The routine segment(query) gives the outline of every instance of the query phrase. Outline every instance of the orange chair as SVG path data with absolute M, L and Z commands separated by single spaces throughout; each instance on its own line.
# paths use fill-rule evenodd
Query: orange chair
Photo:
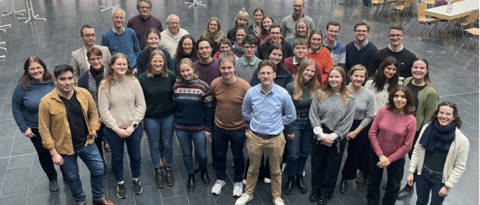
M 436 19 L 428 18 L 426 18 L 424 12 L 427 8 L 427 3 L 423 2 L 417 5 L 418 20 L 419 22 L 415 28 L 414 28 L 412 33 L 411 36 L 416 31 L 417 27 L 421 24 L 425 24 L 425 26 L 423 30 L 422 29 L 421 34 L 426 30 L 427 26 L 427 24 L 431 24 L 436 22 Z M 425 39 L 426 37 L 426 31 L 425 33 Z

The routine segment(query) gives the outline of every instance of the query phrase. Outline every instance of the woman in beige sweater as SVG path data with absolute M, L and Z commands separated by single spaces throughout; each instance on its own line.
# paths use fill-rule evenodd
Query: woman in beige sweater
M 446 101 L 439 104 L 437 109 L 433 114 L 431 119 L 432 123 L 425 125 L 422 129 L 418 141 L 416 142 L 410 164 L 409 173 L 407 181 L 410 186 L 413 186 L 414 176 L 415 169 L 417 172 L 416 183 L 417 191 L 417 204 L 428 204 L 430 192 L 432 193 L 430 205 L 441 205 L 451 189 L 461 176 L 465 168 L 469 147 L 469 141 L 459 130 L 462 124 L 456 105 L 451 102 Z

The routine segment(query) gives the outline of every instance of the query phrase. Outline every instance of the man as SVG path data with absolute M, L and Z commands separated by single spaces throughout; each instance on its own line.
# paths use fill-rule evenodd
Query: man
M 323 46 L 329 50 L 330 51 L 334 67 L 335 66 L 339 66 L 343 68 L 345 71 L 346 52 L 345 45 L 340 42 L 337 38 L 340 29 L 340 25 L 338 22 L 334 21 L 330 21 L 327 25 L 325 30 L 326 36 L 324 37 Z
M 284 48 L 283 54 L 283 58 L 287 58 L 293 56 L 292 48 L 291 44 L 286 41 L 282 36 L 282 30 L 279 24 L 272 24 L 269 30 L 270 38 L 265 41 L 265 43 L 261 44 L 258 50 L 258 57 L 263 60 L 268 59 L 267 52 L 270 46 L 274 43 L 281 43 Z
M 356 40 L 346 45 L 346 57 L 345 68 L 346 74 L 352 66 L 359 64 L 363 65 L 366 69 L 371 58 L 377 50 L 377 47 L 373 43 L 368 41 L 369 31 L 370 27 L 370 23 L 364 20 L 357 22 L 354 26 L 354 33 Z M 349 76 L 347 75 L 346 80 L 347 84 L 351 82 Z
M 399 25 L 394 25 L 390 27 L 388 37 L 390 41 L 389 45 L 385 48 L 377 51 L 371 58 L 368 65 L 367 70 L 369 76 L 374 76 L 380 64 L 386 57 L 391 56 L 396 58 L 400 63 L 400 68 L 397 69 L 400 75 L 400 80 L 402 80 L 413 75 L 411 73 L 411 68 L 415 59 L 416 59 L 416 55 L 407 49 L 403 46 L 402 42 L 405 36 L 403 26 Z
M 162 41 L 160 42 L 159 47 L 165 49 L 170 53 L 173 55 L 176 53 L 176 48 L 177 50 L 178 43 L 182 36 L 190 34 L 184 29 L 180 28 L 180 21 L 178 16 L 174 14 L 170 14 L 167 18 L 167 29 L 161 32 L 161 37 Z
M 104 59 L 102 63 L 106 69 L 108 66 L 108 62 L 111 58 L 111 54 L 108 47 L 103 46 L 95 45 L 96 37 L 96 33 L 94 28 L 90 24 L 85 24 L 80 31 L 80 38 L 84 41 L 84 46 L 72 52 L 71 57 L 71 65 L 74 70 L 74 86 L 77 86 L 79 76 L 84 72 L 90 69 L 90 64 L 86 55 L 89 50 L 94 47 L 99 48 L 102 52 L 103 59 Z
M 279 205 L 285 204 L 281 198 L 281 173 L 280 166 L 286 141 L 283 132 L 284 126 L 293 122 L 296 118 L 296 111 L 291 97 L 286 90 L 274 84 L 273 80 L 276 76 L 275 69 L 276 65 L 270 60 L 265 60 L 259 63 L 258 77 L 262 82 L 248 90 L 243 102 L 242 109 L 242 114 L 246 121 L 250 121 L 250 130 L 247 140 L 247 146 L 250 163 L 248 171 L 245 193 L 236 201 L 236 205 L 241 205 L 245 204 L 253 198 L 253 194 L 257 181 L 261 159 L 266 148 L 270 164 L 271 180 L 271 190 L 274 204 Z M 289 137 L 293 137 L 293 133 L 287 133 Z M 286 116 L 281 116 L 283 111 Z
M 293 46 L 293 50 L 294 56 L 285 59 L 285 65 L 289 68 L 292 73 L 292 76 L 295 81 L 295 76 L 296 76 L 302 62 L 307 59 L 306 54 L 308 51 L 308 40 L 303 38 L 299 38 L 294 41 Z M 317 79 L 321 86 L 322 84 L 323 86 L 322 75 L 322 70 L 318 62 L 315 61 L 318 69 L 317 72 Z
M 303 13 L 304 8 L 305 10 L 305 5 L 304 0 L 295 0 L 293 6 L 292 5 L 293 11 L 294 11 L 292 15 L 285 16 L 281 23 L 281 27 L 283 32 L 283 37 L 287 38 L 294 34 L 295 30 L 295 26 L 298 19 L 302 18 L 306 19 L 309 25 L 310 30 L 313 30 L 315 27 L 313 19 Z
M 255 54 L 256 51 L 259 43 L 257 38 L 253 35 L 250 34 L 248 35 L 242 39 L 242 48 L 244 52 L 244 55 L 236 60 L 236 65 L 235 72 L 237 76 L 241 78 L 247 82 L 250 82 L 253 75 L 253 74 L 258 67 L 258 64 L 262 61 L 256 57 Z
M 255 35 L 255 34 L 252 29 L 247 28 L 250 22 L 250 18 L 248 14 L 245 10 L 243 10 L 238 12 L 236 18 L 234 19 L 235 27 L 228 30 L 227 33 L 227 37 L 231 42 L 232 44 L 236 42 L 236 36 L 237 28 L 241 27 L 245 27 L 247 31 L 247 35 L 250 34 Z
M 152 3 L 151 0 L 137 0 L 137 8 L 139 15 L 130 18 L 127 24 L 127 28 L 131 28 L 135 31 L 140 48 L 142 50 L 147 46 L 146 37 L 146 33 L 148 29 L 153 28 L 157 28 L 160 32 L 164 31 L 160 20 L 155 17 L 150 15 L 152 7 Z
M 219 69 L 218 59 L 212 58 L 211 55 L 213 43 L 210 39 L 200 38 L 197 42 L 197 53 L 200 59 L 196 61 L 195 60 L 194 65 L 199 74 L 199 79 L 200 79 L 205 82 L 210 86 L 211 82 L 216 78 L 221 76 Z
M 234 176 L 233 180 L 234 184 L 233 193 L 233 197 L 240 197 L 243 192 L 243 185 L 242 183 L 244 171 L 244 160 L 243 149 L 246 138 L 245 131 L 245 121 L 241 112 L 242 108 L 241 106 L 245 95 L 250 87 L 249 83 L 235 75 L 235 56 L 230 53 L 226 52 L 219 55 L 219 63 L 220 71 L 222 76 L 213 81 L 210 88 L 214 105 L 216 108 L 214 120 L 213 135 L 213 141 L 215 142 L 216 164 L 215 168 L 217 180 L 215 184 L 212 188 L 212 193 L 217 195 L 221 193 L 221 189 L 226 183 L 226 159 L 229 141 L 231 145 L 231 150 L 234 160 Z
M 98 150 L 94 143 L 94 139 L 96 132 L 100 127 L 96 105 L 92 97 L 88 91 L 82 88 L 74 87 L 73 67 L 66 65 L 60 65 L 55 67 L 54 72 L 56 88 L 41 99 L 39 106 L 39 131 L 42 138 L 42 142 L 44 147 L 49 150 L 54 164 L 61 166 L 65 175 L 66 180 L 73 197 L 78 205 L 86 205 L 86 196 L 82 189 L 82 186 L 78 170 L 77 157 L 80 157 L 90 171 L 92 195 L 93 195 L 93 204 L 112 205 L 115 203 L 105 198 L 103 183 L 104 166 Z
M 136 73 L 136 63 L 137 57 L 141 50 L 134 30 L 133 29 L 124 27 L 125 17 L 125 13 L 123 9 L 119 8 L 115 8 L 112 13 L 112 21 L 114 24 L 113 28 L 108 30 L 103 34 L 102 38 L 101 45 L 108 47 L 112 55 L 116 53 L 122 53 L 128 56 L 130 63 L 134 73 Z

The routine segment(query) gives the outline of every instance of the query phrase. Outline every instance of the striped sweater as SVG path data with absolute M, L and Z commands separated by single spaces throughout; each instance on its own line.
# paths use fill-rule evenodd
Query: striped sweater
M 213 115 L 212 98 L 209 86 L 203 80 L 195 79 L 192 84 L 186 84 L 182 81 L 183 82 L 176 82 L 173 86 L 173 94 L 175 102 L 175 122 L 174 126 L 178 129 L 193 130 L 203 130 L 212 131 Z
M 322 76 L 323 82 L 327 82 L 326 81 L 328 77 L 329 70 L 334 67 L 331 55 L 327 48 L 323 47 L 322 46 L 320 50 L 316 52 L 312 52 L 310 48 L 306 55 L 308 59 L 312 59 L 319 63 L 321 68 L 322 68 Z

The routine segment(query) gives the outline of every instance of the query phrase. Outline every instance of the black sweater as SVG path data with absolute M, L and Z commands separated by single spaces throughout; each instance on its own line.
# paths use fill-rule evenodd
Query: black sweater
M 267 52 L 269 48 L 272 44 L 270 40 L 272 39 L 268 39 L 264 42 L 266 43 L 261 44 L 258 50 L 257 51 L 257 57 L 262 60 L 266 59 L 267 57 Z M 280 40 L 280 41 L 284 48 L 283 55 L 283 59 L 294 56 L 293 52 L 292 45 L 286 41 L 282 36 Z
M 138 77 L 138 79 L 143 91 L 147 108 L 145 114 L 145 118 L 160 118 L 167 117 L 174 114 L 174 103 L 172 90 L 173 86 L 176 81 L 176 76 L 173 72 L 169 70 L 167 77 L 162 77 L 161 74 L 155 75 L 151 78 L 147 77 L 147 72 L 145 72 Z
M 346 45 L 346 59 L 345 68 L 347 81 L 347 85 L 350 81 L 350 79 L 348 73 L 351 68 L 355 65 L 360 64 L 367 68 L 370 60 L 373 55 L 378 51 L 377 47 L 371 42 L 368 43 L 365 47 L 360 50 L 357 49 L 355 45 L 355 41 L 352 42 Z
M 396 58 L 400 63 L 399 73 L 401 78 L 402 77 L 406 78 L 412 76 L 411 69 L 412 66 L 415 59 L 416 59 L 416 55 L 404 47 L 402 51 L 398 52 L 393 52 L 387 47 L 385 48 L 377 51 L 371 58 L 367 68 L 368 72 L 368 75 L 371 76 L 375 75 L 377 69 L 379 68 L 380 64 L 386 57 L 391 56 Z

